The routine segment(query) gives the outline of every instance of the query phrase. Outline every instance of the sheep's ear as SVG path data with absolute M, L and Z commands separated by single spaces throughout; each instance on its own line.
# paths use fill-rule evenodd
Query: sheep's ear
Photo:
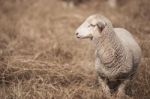
M 104 27 L 105 29 L 106 23 L 101 21 L 102 22 L 98 22 L 97 25 L 101 33 L 102 30 L 103 32 Z

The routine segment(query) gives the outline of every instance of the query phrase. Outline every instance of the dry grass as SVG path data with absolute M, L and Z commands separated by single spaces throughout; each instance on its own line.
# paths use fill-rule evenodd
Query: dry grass
M 133 99 L 149 99 L 150 97 L 150 50 L 149 52 L 150 46 L 150 22 L 149 24 L 150 16 L 150 10 L 149 6 L 150 2 L 149 0 L 126 0 L 126 3 L 121 3 L 125 1 L 120 0 L 118 7 L 113 9 L 108 7 L 107 3 L 103 0 L 90 0 L 89 2 L 83 3 L 78 6 L 71 7 L 67 6 L 60 0 L 0 0 L 0 99 L 104 99 L 104 96 L 100 88 L 95 88 L 94 56 L 94 50 L 90 41 L 86 40 L 77 40 L 74 35 L 74 31 L 85 18 L 89 15 L 95 13 L 101 13 L 108 17 L 113 22 L 114 26 L 119 27 L 123 27 L 131 31 L 136 38 L 139 42 L 143 52 L 143 56 L 140 68 L 137 76 L 128 87 L 133 90 Z

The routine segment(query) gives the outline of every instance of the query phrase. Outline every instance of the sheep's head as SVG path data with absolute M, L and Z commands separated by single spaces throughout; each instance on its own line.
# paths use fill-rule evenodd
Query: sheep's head
M 96 38 L 101 36 L 101 33 L 107 24 L 106 23 L 104 19 L 103 21 L 103 16 L 99 15 L 95 14 L 97 15 L 92 15 L 87 18 L 83 23 L 83 24 L 80 25 L 77 29 L 75 33 L 76 33 L 77 38 L 82 38 L 80 39 L 87 38 L 93 39 L 95 37 Z

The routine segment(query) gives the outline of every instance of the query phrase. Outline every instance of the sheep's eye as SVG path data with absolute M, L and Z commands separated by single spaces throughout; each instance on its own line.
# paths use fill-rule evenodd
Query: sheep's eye
M 95 27 L 95 25 L 91 24 L 87 27 Z

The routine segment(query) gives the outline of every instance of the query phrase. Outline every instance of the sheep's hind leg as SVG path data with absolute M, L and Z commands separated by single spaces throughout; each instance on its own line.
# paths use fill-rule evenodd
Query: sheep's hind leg
M 125 88 L 127 84 L 127 82 L 128 84 L 130 80 L 124 80 L 120 85 L 118 88 L 117 97 L 117 99 L 129 99 L 129 95 L 128 97 L 125 92 Z

